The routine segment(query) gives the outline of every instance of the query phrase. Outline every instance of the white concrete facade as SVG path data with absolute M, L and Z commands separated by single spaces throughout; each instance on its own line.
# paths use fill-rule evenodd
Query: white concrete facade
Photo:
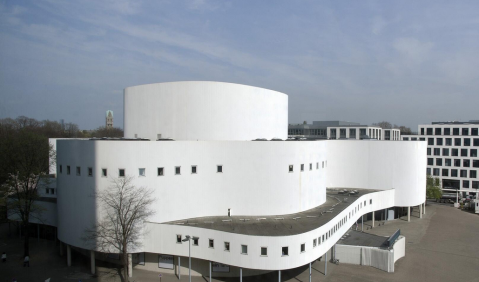
M 286 94 L 266 89 L 244 85 L 218 82 L 194 81 L 178 82 L 152 84 L 129 87 L 124 90 L 124 127 L 125 137 L 132 138 L 147 138 L 153 140 L 161 138 L 171 138 L 175 140 L 251 140 L 259 138 L 271 139 L 276 138 L 287 139 L 288 111 L 288 98 Z
M 408 207 L 423 204 L 425 199 L 426 142 L 386 142 L 363 140 L 285 141 L 245 141 L 258 138 L 287 137 L 287 96 L 281 93 L 242 85 L 207 82 L 177 82 L 133 87 L 125 89 L 125 136 L 147 138 L 151 141 L 121 140 L 57 140 L 58 236 L 62 242 L 80 248 L 89 249 L 82 237 L 85 230 L 93 225 L 103 214 L 93 194 L 109 187 L 112 177 L 119 177 L 119 169 L 124 169 L 126 175 L 136 176 L 134 185 L 152 187 L 157 201 L 154 206 L 156 214 L 145 223 L 146 234 L 139 249 L 131 251 L 182 256 L 188 256 L 188 243 L 176 244 L 176 234 L 201 237 L 199 246 L 192 246 L 192 257 L 205 261 L 213 261 L 237 267 L 261 270 L 278 270 L 294 268 L 308 263 L 325 254 L 357 219 L 370 212 L 396 206 Z M 326 202 L 326 187 L 379 190 L 362 196 L 324 225 L 301 234 L 284 236 L 253 236 L 185 225 L 163 224 L 170 221 L 207 216 L 226 216 L 230 208 L 233 215 L 260 216 L 286 215 L 312 209 Z M 156 141 L 157 133 L 179 141 Z M 323 242 L 321 236 L 336 226 L 336 231 Z M 229 122 L 219 126 L 208 124 L 218 118 Z M 289 256 L 281 256 L 282 246 L 290 246 Z M 208 248 L 208 238 L 215 240 L 217 248 Z M 230 251 L 226 253 L 222 247 L 224 241 L 230 242 Z M 260 256 L 260 248 L 267 246 L 268 256 Z M 240 254 L 241 245 L 248 245 L 248 254 Z M 378 128 L 373 138 L 382 139 Z M 321 242 L 313 248 L 313 240 L 319 238 Z M 107 169 L 107 177 L 102 176 L 102 169 Z M 300 251 L 300 244 L 305 244 L 305 252 Z

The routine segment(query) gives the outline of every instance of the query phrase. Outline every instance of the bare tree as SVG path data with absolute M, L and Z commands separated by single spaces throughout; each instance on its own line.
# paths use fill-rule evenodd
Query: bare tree
M 99 201 L 101 212 L 104 216 L 91 228 L 86 230 L 84 239 L 91 244 L 102 251 L 108 253 L 117 252 L 122 254 L 124 269 L 124 278 L 127 279 L 128 275 L 128 252 L 140 246 L 140 240 L 143 230 L 143 224 L 145 220 L 154 214 L 154 210 L 150 206 L 155 200 L 152 196 L 154 190 L 143 187 L 137 187 L 133 185 L 134 177 L 127 176 L 112 179 L 111 184 L 106 190 L 102 191 L 95 195 Z
M 389 129 L 393 128 L 391 123 L 386 121 L 382 121 L 380 122 L 371 124 L 374 126 L 378 126 L 382 128 L 383 129 Z

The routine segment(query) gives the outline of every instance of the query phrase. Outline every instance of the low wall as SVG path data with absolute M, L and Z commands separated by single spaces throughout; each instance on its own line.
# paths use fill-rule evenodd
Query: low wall
M 387 272 L 394 272 L 394 265 L 397 260 L 405 256 L 405 236 L 400 236 L 394 245 L 392 249 L 388 250 L 375 247 L 354 246 L 337 244 L 336 246 L 335 257 L 342 263 L 360 265 L 371 266 Z

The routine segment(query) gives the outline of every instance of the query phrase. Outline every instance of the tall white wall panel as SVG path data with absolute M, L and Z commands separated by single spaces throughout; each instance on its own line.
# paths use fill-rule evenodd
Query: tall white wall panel
M 125 137 L 133 138 L 134 136 L 156 140 L 159 133 L 163 139 L 167 137 L 177 140 L 250 140 L 258 138 L 287 138 L 288 114 L 288 98 L 286 94 L 266 89 L 244 85 L 219 82 L 197 81 L 177 82 L 151 84 L 129 87 L 124 90 L 124 127 Z

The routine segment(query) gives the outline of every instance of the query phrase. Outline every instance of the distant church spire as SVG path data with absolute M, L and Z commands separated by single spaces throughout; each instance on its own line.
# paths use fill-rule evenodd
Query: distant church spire
M 107 130 L 109 128 L 113 128 L 113 111 L 109 110 L 107 110 L 106 113 L 106 126 Z

